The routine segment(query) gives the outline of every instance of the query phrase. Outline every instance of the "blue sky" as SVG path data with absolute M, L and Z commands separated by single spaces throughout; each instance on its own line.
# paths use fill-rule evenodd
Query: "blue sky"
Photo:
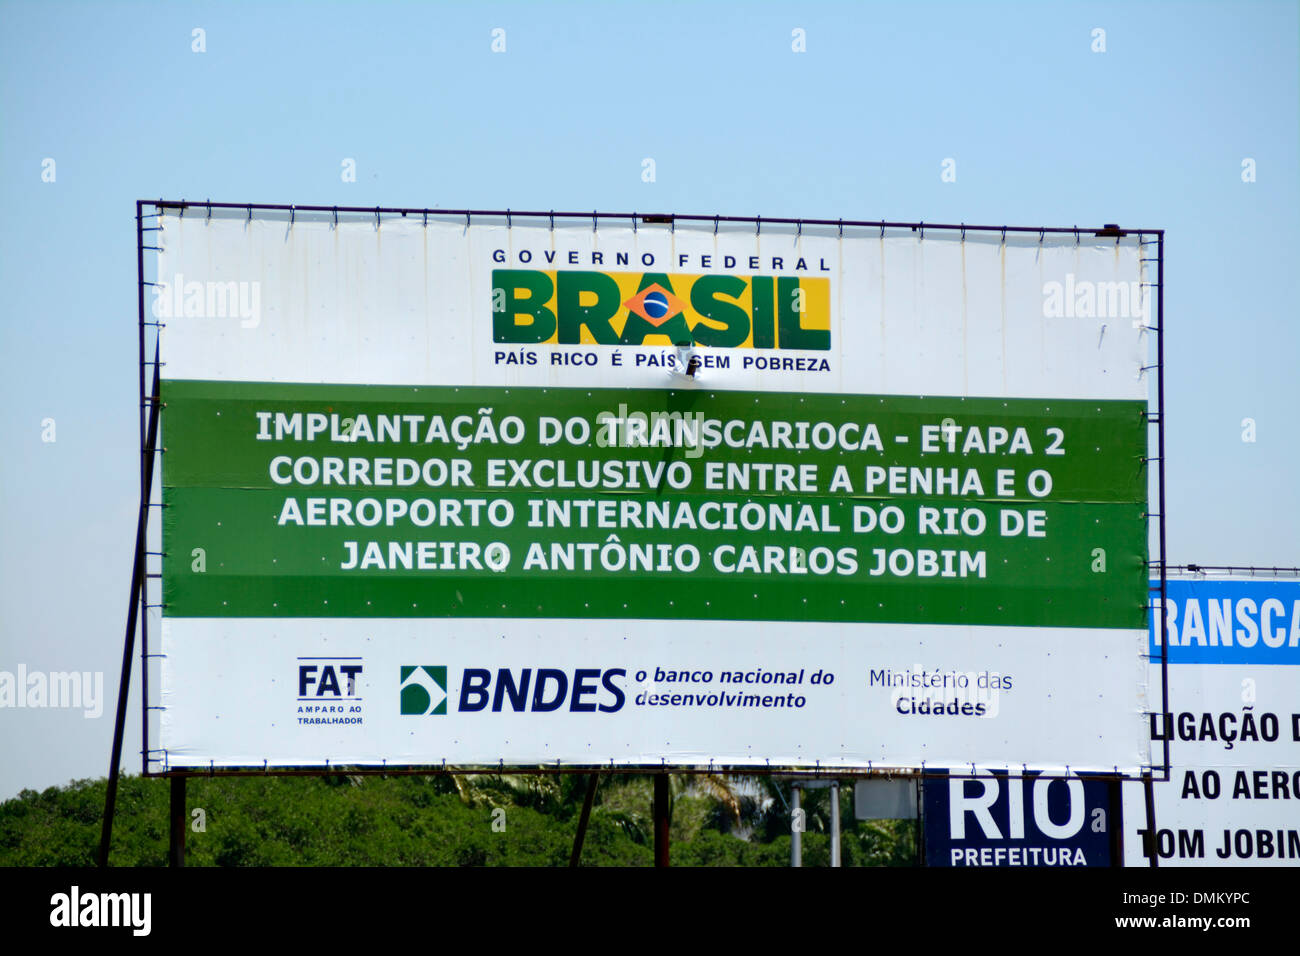
M 1039 225 L 1118 224 L 1166 229 L 1169 554 L 1174 563 L 1300 565 L 1300 322 L 1299 14 L 1296 2 L 1230 3 L 60 3 L 0 3 L 0 278 L 0 397 L 0 669 L 104 671 L 108 699 L 98 720 L 67 711 L 0 711 L 0 797 L 106 772 L 138 495 L 134 200 L 149 197 L 320 204 L 622 210 Z M 131 722 L 126 767 L 137 769 L 138 724 Z M 940 181 L 944 159 L 956 160 L 957 182 Z M 341 162 L 356 160 L 356 183 L 341 181 Z M 806 53 L 792 52 L 792 30 L 805 30 Z M 643 159 L 655 159 L 656 182 L 642 182 Z M 206 53 L 192 51 L 194 28 L 205 30 Z M 1255 160 L 1256 181 L 1242 182 L 1244 159 Z M 505 53 L 490 49 L 496 28 L 505 30 Z M 1245 418 L 1255 420 L 1255 442 L 1242 441 Z M 55 441 L 42 441 L 45 419 L 55 420 Z M 1105 52 L 1094 52 L 1094 29 L 1105 30 Z

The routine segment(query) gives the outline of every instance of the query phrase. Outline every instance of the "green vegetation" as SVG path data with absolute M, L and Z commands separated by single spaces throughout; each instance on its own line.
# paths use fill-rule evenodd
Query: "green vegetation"
M 568 863 L 588 779 L 585 775 L 502 775 L 190 778 L 186 802 L 191 813 L 186 862 L 190 866 L 369 865 L 438 866 L 562 866 Z M 671 859 L 676 866 L 788 866 L 790 854 L 789 784 L 767 778 L 676 775 L 671 776 Z M 99 838 L 106 783 L 102 778 L 38 792 L 27 790 L 0 805 L 0 866 L 93 866 Z M 648 866 L 653 863 L 652 778 L 647 775 L 601 775 L 581 861 L 587 866 Z M 162 866 L 167 862 L 169 782 L 132 776 L 120 780 L 111 861 L 116 866 Z M 842 857 L 844 866 L 910 866 L 914 859 L 915 824 L 901 821 L 853 821 L 850 787 L 842 788 Z M 804 866 L 829 865 L 829 790 L 805 791 Z

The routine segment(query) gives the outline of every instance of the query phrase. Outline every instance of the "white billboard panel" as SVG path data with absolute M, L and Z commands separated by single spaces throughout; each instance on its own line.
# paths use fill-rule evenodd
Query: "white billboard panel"
M 1135 772 L 1148 763 L 1146 645 L 1146 300 L 1139 239 L 824 228 L 473 218 L 222 213 L 162 214 L 156 295 L 163 362 L 164 599 L 162 733 L 167 766 L 530 764 L 961 767 Z

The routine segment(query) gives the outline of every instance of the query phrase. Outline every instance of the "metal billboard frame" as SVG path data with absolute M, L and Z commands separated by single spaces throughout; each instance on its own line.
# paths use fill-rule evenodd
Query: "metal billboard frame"
M 674 227 L 677 221 L 708 224 L 753 224 L 757 236 L 764 225 L 836 227 L 842 237 L 844 228 L 914 233 L 923 240 L 927 230 L 958 234 L 964 239 L 966 232 L 1026 235 L 1074 235 L 1077 244 L 1082 239 L 1137 237 L 1144 286 L 1155 291 L 1155 324 L 1145 326 L 1156 335 L 1156 363 L 1141 368 L 1156 373 L 1155 411 L 1144 411 L 1147 426 L 1156 428 L 1156 450 L 1140 464 L 1156 463 L 1156 511 L 1151 511 L 1149 471 L 1146 519 L 1157 519 L 1157 557 L 1148 556 L 1148 578 L 1158 569 L 1160 588 L 1148 587 L 1152 598 L 1158 592 L 1162 609 L 1166 596 L 1166 541 L 1164 357 L 1164 229 L 1125 228 L 1109 223 L 1099 227 L 1042 227 L 870 220 L 588 212 L 341 206 L 166 200 L 136 200 L 140 497 L 131 584 L 99 860 L 107 866 L 138 618 L 140 643 L 142 744 L 141 777 L 172 779 L 174 865 L 178 806 L 184 811 L 184 782 L 188 777 L 493 774 L 616 774 L 717 773 L 799 779 L 813 777 L 852 779 L 881 775 L 925 779 L 976 776 L 973 766 L 971 774 L 927 771 L 923 763 L 919 768 L 824 768 L 688 766 L 619 765 L 491 766 L 367 766 L 253 767 L 165 770 L 165 755 L 149 744 L 150 715 L 163 707 L 150 703 L 149 662 L 164 655 L 149 651 L 149 611 L 163 609 L 160 591 L 152 604 L 150 581 L 161 582 L 161 570 L 151 570 L 149 558 L 162 559 L 163 552 L 149 550 L 150 509 L 165 506 L 154 498 L 156 456 L 167 449 L 159 446 L 161 359 L 158 333 L 164 322 L 150 321 L 146 311 L 146 289 L 157 284 L 146 279 L 145 251 L 161 251 L 157 244 L 146 244 L 146 233 L 161 231 L 155 220 L 166 211 L 212 216 L 213 210 L 243 210 L 251 221 L 255 211 L 279 213 L 292 225 L 298 213 L 338 221 L 341 214 L 350 218 L 416 217 L 464 218 L 467 227 L 475 218 L 550 220 L 590 220 L 594 231 L 602 220 Z M 1163 743 L 1161 762 L 1152 761 L 1144 780 L 1150 820 L 1155 812 L 1152 782 L 1169 780 L 1170 742 L 1152 733 L 1152 743 Z M 1149 727 L 1169 708 L 1167 659 L 1161 645 L 1161 706 L 1147 711 Z M 1090 774 L 1117 780 L 1134 779 L 1117 771 L 1113 774 Z M 1057 779 L 1069 775 L 1065 774 L 1038 774 L 1038 778 Z M 184 824 L 178 833 L 183 853 Z

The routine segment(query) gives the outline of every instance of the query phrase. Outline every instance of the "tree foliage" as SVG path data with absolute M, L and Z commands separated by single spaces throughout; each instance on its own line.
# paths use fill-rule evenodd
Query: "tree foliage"
M 203 810 L 187 833 L 186 864 L 192 866 L 567 866 L 589 778 L 581 774 L 442 775 L 435 776 L 195 777 L 187 782 L 187 810 Z M 769 779 L 673 774 L 671 780 L 671 853 L 674 866 L 789 866 L 790 856 L 789 786 Z M 27 790 L 0 805 L 0 866 L 89 866 L 95 863 L 107 781 L 85 780 L 39 792 Z M 652 776 L 608 773 L 600 777 L 581 862 L 589 866 L 650 866 L 653 861 Z M 169 789 L 167 780 L 126 776 L 120 779 L 111 858 L 114 866 L 163 866 L 167 860 Z M 844 865 L 912 865 L 914 826 L 898 821 L 854 822 L 844 792 L 842 858 Z M 807 828 L 803 840 L 804 866 L 829 865 L 829 846 L 825 791 L 806 791 Z

